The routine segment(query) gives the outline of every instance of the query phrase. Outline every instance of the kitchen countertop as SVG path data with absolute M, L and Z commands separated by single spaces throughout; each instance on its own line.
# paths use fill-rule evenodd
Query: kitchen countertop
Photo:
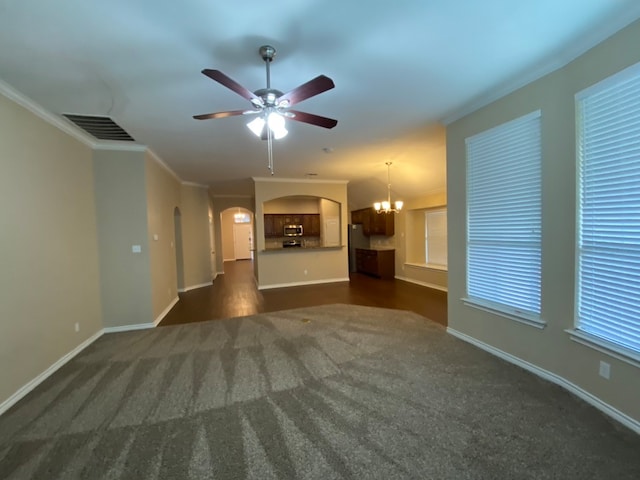
M 288 253 L 292 252 L 309 251 L 335 250 L 344 248 L 344 245 L 339 245 L 335 246 L 317 246 L 303 247 L 305 246 L 299 247 L 286 247 L 288 248 L 280 247 L 266 248 L 261 252 L 265 252 L 269 253 L 274 252 L 283 252 Z

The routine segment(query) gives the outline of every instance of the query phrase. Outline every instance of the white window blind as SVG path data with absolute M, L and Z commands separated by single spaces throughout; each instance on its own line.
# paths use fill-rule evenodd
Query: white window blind
M 640 352 L 640 64 L 622 72 L 576 95 L 578 130 L 578 163 L 579 183 L 577 294 L 577 329 L 636 352 Z
M 517 316 L 539 321 L 541 306 L 541 151 L 540 112 L 537 111 L 466 139 L 467 161 L 467 289 L 468 299 Z
M 447 267 L 447 214 L 446 209 L 439 209 L 425 212 L 425 252 L 427 265 L 431 265 Z

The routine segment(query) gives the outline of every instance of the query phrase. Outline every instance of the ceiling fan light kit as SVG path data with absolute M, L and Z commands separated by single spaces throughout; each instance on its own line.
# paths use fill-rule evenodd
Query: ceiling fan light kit
M 379 202 L 374 202 L 374 208 L 378 214 L 385 213 L 395 213 L 400 212 L 403 206 L 403 201 L 397 200 L 393 203 L 393 208 L 391 201 L 391 194 L 390 171 L 390 167 L 392 164 L 392 162 L 386 162 L 388 173 L 387 194 L 387 200 Z
M 289 107 L 335 87 L 334 82 L 328 77 L 321 75 L 301 85 L 286 93 L 271 88 L 270 75 L 270 64 L 276 53 L 275 47 L 264 45 L 259 48 L 259 53 L 266 66 L 266 87 L 252 92 L 218 70 L 204 69 L 202 73 L 251 102 L 254 110 L 237 110 L 195 115 L 194 119 L 201 120 L 241 115 L 259 115 L 255 119 L 247 123 L 247 127 L 257 136 L 267 140 L 268 152 L 268 170 L 274 175 L 272 145 L 272 139 L 280 139 L 287 135 L 286 123 L 285 118 L 329 129 L 337 126 L 337 120 L 300 111 L 290 110 Z

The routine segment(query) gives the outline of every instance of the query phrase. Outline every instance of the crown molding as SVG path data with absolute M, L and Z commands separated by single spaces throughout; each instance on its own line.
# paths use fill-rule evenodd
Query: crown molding
M 209 188 L 209 186 L 204 184 L 200 184 L 195 182 L 186 181 L 182 181 L 181 184 L 185 186 L 189 186 L 207 189 Z
M 111 144 L 112 143 L 104 143 L 100 142 L 95 144 L 94 148 L 95 150 L 116 151 L 121 151 L 144 152 L 149 148 L 145 145 L 139 144 L 129 145 L 120 142 Z
M 332 180 L 310 179 L 279 178 L 267 177 L 251 177 L 254 182 L 259 183 L 292 183 L 327 184 L 346 184 L 350 182 L 347 180 Z
M 163 161 L 159 155 L 154 152 L 151 148 L 147 147 L 146 151 L 152 159 L 162 167 L 174 177 L 178 182 L 182 184 L 183 182 L 181 178 Z
M 211 197 L 214 198 L 237 198 L 250 199 L 254 198 L 253 195 L 239 194 L 212 194 Z
M 52 113 L 7 83 L 0 79 L 0 94 L 26 109 L 41 119 L 89 147 L 95 150 L 127 151 L 142 152 L 149 150 L 147 146 L 142 144 L 116 141 L 100 141 L 92 137 L 81 129 L 62 117 Z
M 0 93 L 6 97 L 29 111 L 38 117 L 79 141 L 85 145 L 96 149 L 97 142 L 81 130 L 65 120 L 53 114 L 37 103 L 7 83 L 0 79 Z
M 482 108 L 531 83 L 551 73 L 564 67 L 635 21 L 640 17 L 640 1 L 633 6 L 631 11 L 627 8 L 617 14 L 602 24 L 584 34 L 577 40 L 549 55 L 547 59 L 528 69 L 523 73 L 512 78 L 512 79 L 482 93 L 460 107 L 449 112 L 441 118 L 440 123 L 446 126 Z

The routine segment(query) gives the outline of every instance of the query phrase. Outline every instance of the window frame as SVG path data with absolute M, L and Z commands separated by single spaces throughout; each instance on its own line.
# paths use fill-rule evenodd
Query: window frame
M 537 328 L 544 328 L 547 324 L 542 318 L 542 115 L 541 110 L 536 110 L 476 134 L 465 139 L 466 151 L 466 259 L 466 296 L 461 299 L 464 304 L 473 307 Z M 535 140 L 532 144 L 534 149 L 530 151 L 526 151 L 525 156 L 535 156 L 538 163 L 534 167 L 536 184 L 539 190 L 536 195 L 539 203 L 533 205 L 538 214 L 533 217 L 537 224 L 536 238 L 532 241 L 534 256 L 537 255 L 537 260 L 532 264 L 537 266 L 537 272 L 533 271 L 533 277 L 537 277 L 537 283 L 531 287 L 538 289 L 538 293 L 536 306 L 538 311 L 525 309 L 499 301 L 494 298 L 484 298 L 470 294 L 470 248 L 479 245 L 476 240 L 470 240 L 471 227 L 470 209 L 476 209 L 478 204 L 471 205 L 470 200 L 471 183 L 473 179 L 470 172 L 470 161 L 479 159 L 472 157 L 472 149 L 487 141 L 493 148 L 505 141 L 514 141 L 511 137 L 522 126 L 527 126 L 530 121 L 536 130 L 526 131 L 526 135 L 533 135 Z M 487 244 L 493 248 L 499 247 L 501 243 L 496 241 L 495 237 Z M 520 243 L 512 242 L 526 252 L 527 242 L 522 240 Z M 490 137 L 499 133 L 505 133 L 504 137 Z
M 591 333 L 588 328 L 581 328 L 582 321 L 580 316 L 581 310 L 583 275 L 582 267 L 585 250 L 582 246 L 583 231 L 585 222 L 583 220 L 583 162 L 584 125 L 582 112 L 583 102 L 595 95 L 605 93 L 612 88 L 618 87 L 630 79 L 640 83 L 640 62 L 606 78 L 576 93 L 574 97 L 575 114 L 576 168 L 576 226 L 575 249 L 575 270 L 574 274 L 575 292 L 573 327 L 566 330 L 572 340 L 636 366 L 640 366 L 640 348 L 636 350 L 615 341 L 612 338 Z M 637 115 L 636 119 L 640 121 L 640 106 L 637 106 Z

